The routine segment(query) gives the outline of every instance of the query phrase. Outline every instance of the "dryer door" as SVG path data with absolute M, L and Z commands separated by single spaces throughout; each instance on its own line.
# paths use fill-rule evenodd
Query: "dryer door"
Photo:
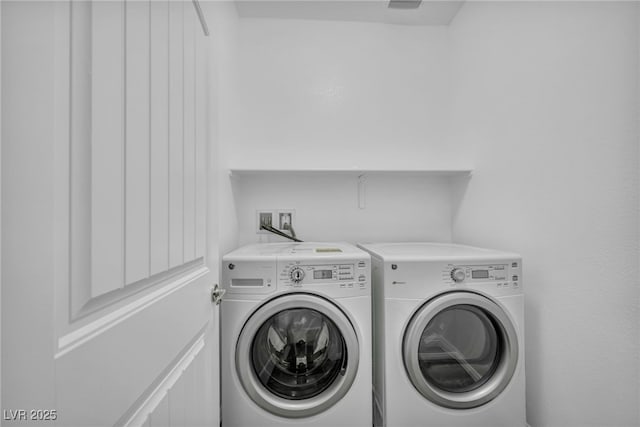
M 349 389 L 354 380 L 358 368 L 359 346 L 356 332 L 346 315 L 334 304 L 319 296 L 299 293 L 282 296 L 268 302 L 253 313 L 244 326 L 236 345 L 236 370 L 244 389 L 254 402 L 271 413 L 289 418 L 310 416 L 322 412 L 340 400 Z
M 434 403 L 447 408 L 462 409 L 480 406 L 492 400 L 502 392 L 512 378 L 518 359 L 518 346 L 516 330 L 509 317 L 497 303 L 486 297 L 472 292 L 454 292 L 440 295 L 424 304 L 414 315 L 406 329 L 403 346 L 403 355 L 406 370 L 413 385 L 422 395 Z

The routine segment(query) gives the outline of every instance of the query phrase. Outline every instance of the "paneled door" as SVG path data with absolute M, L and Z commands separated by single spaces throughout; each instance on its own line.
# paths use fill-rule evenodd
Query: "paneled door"
M 209 145 L 207 102 L 207 40 L 192 1 L 114 0 L 110 1 L 2 2 L 2 423 L 71 426 L 211 426 L 218 425 L 218 312 L 209 295 L 218 275 L 215 235 L 215 169 L 215 147 Z

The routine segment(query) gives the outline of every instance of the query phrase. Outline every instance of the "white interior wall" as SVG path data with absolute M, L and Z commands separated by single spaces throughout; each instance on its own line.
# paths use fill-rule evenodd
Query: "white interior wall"
M 221 252 L 264 238 L 254 233 L 254 208 L 296 208 L 298 234 L 354 240 L 393 240 L 394 230 L 404 237 L 408 229 L 422 230 L 418 238 L 446 240 L 452 232 L 454 241 L 518 251 L 526 257 L 528 413 L 531 426 L 638 425 L 639 382 L 638 237 L 640 233 L 638 189 L 638 23 L 633 4 L 467 2 L 450 28 L 421 29 L 370 24 L 238 19 L 230 10 L 220 25 L 220 124 L 220 168 Z M 474 164 L 474 177 L 452 188 L 452 201 L 445 201 L 448 181 L 440 178 L 391 191 L 393 180 L 378 189 L 377 200 L 400 198 L 401 203 L 338 215 L 339 210 L 354 210 L 355 194 L 353 176 L 276 175 L 229 177 L 228 168 L 350 168 L 406 168 L 453 167 Z M 407 216 L 404 222 L 395 221 L 401 204 L 406 212 L 426 212 L 429 220 L 420 222 L 423 215 Z M 336 200 L 341 209 L 327 209 L 321 203 Z M 375 225 L 388 234 L 371 236 Z
M 454 241 L 513 250 L 523 254 L 526 299 L 527 393 L 528 422 L 533 426 L 638 426 L 640 332 L 638 250 L 638 22 L 635 3 L 591 2 L 470 2 L 463 7 L 451 27 L 453 63 L 455 136 L 473 153 L 475 172 L 466 189 L 457 194 L 459 207 L 453 226 Z
M 209 43 L 208 67 L 209 71 L 208 88 L 209 92 L 208 101 L 209 120 L 208 135 L 211 142 L 209 155 L 210 171 L 210 185 L 217 197 L 211 199 L 209 209 L 209 219 L 213 229 L 208 231 L 211 233 L 211 241 L 218 242 L 226 237 L 221 224 L 229 224 L 231 220 L 230 213 L 225 197 L 226 193 L 220 190 L 227 190 L 227 176 L 221 177 L 220 167 L 222 163 L 220 159 L 225 157 L 225 146 L 221 143 L 229 122 L 227 105 L 232 102 L 228 99 L 233 97 L 232 86 L 229 82 L 233 80 L 234 68 L 235 61 L 233 55 L 236 49 L 234 38 L 237 15 L 234 3 L 230 1 L 200 2 L 209 29 L 210 35 L 207 39 Z M 224 251 L 225 245 L 223 244 L 210 249 L 211 256 L 218 258 L 220 253 Z
M 237 43 L 237 34 L 238 18 L 236 9 L 233 1 L 216 1 L 200 2 L 207 20 L 211 34 L 209 38 L 211 45 L 210 65 L 211 73 L 209 82 L 210 86 L 209 109 L 211 116 L 210 136 L 216 149 L 215 153 L 212 153 L 210 161 L 214 168 L 217 176 L 211 180 L 217 195 L 216 206 L 211 206 L 210 215 L 217 215 L 218 219 L 216 230 L 219 254 L 223 254 L 237 247 L 237 238 L 238 228 L 233 196 L 229 179 L 227 162 L 229 147 L 225 142 L 229 140 L 229 136 L 232 132 L 232 114 L 231 109 L 235 104 L 236 95 Z
M 340 168 L 389 169 L 419 169 L 456 167 L 465 162 L 454 158 L 448 141 L 449 59 L 446 27 L 401 26 L 370 23 L 265 19 L 240 19 L 236 25 L 237 35 L 236 68 L 229 73 L 228 87 L 233 87 L 228 105 L 230 123 L 221 141 L 223 146 L 222 169 L 237 168 L 330 169 Z M 227 249 L 256 241 L 280 241 L 280 237 L 255 234 L 255 211 L 259 208 L 292 208 L 296 210 L 295 229 L 303 240 L 346 240 L 351 242 L 395 239 L 448 241 L 450 237 L 450 203 L 447 179 L 397 175 L 367 176 L 367 207 L 359 210 L 354 175 L 306 175 L 243 177 L 232 179 L 222 192 L 229 207 L 225 243 Z
M 234 193 L 240 226 L 238 243 L 242 245 L 258 241 L 265 242 L 286 241 L 281 237 L 270 235 L 256 235 L 257 224 L 256 209 L 294 208 L 295 212 L 294 228 L 299 238 L 308 241 L 347 241 L 352 242 L 371 241 L 416 240 L 451 241 L 450 185 L 447 177 L 426 178 L 421 175 L 400 175 L 372 174 L 367 176 L 365 193 L 366 207 L 360 210 L 358 203 L 358 179 L 356 175 L 292 174 L 252 175 L 234 178 Z
M 238 61 L 234 132 L 226 142 L 232 145 L 226 160 L 230 167 L 300 167 L 304 168 L 375 167 L 423 167 L 427 164 L 449 161 L 447 107 L 449 94 L 447 27 L 402 26 L 368 23 L 298 20 L 258 19 L 241 19 L 239 25 Z

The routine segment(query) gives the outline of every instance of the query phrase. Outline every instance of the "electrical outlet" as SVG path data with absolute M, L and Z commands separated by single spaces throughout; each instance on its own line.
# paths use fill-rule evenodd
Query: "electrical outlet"
M 277 219 L 278 221 L 277 226 L 278 230 L 287 231 L 291 230 L 293 223 L 293 210 L 279 210 Z
M 270 234 L 270 232 L 261 228 L 264 225 L 273 226 L 273 220 L 275 216 L 276 211 L 262 210 L 257 210 L 256 213 L 256 225 L 257 233 L 262 234 Z
M 272 233 L 261 228 L 262 225 L 269 225 L 278 230 L 291 235 L 291 228 L 296 226 L 294 225 L 295 217 L 295 210 L 291 209 L 281 209 L 277 210 L 263 209 L 258 209 L 256 212 L 256 232 L 259 234 L 272 234 Z

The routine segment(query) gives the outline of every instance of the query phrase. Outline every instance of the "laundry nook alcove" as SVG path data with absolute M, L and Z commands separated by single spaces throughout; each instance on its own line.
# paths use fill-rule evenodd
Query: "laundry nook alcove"
M 1 0 L 0 5 L 0 356 L 2 425 L 113 426 L 377 426 L 638 427 L 640 421 L 640 1 L 461 1 L 189 0 L 35 1 Z

